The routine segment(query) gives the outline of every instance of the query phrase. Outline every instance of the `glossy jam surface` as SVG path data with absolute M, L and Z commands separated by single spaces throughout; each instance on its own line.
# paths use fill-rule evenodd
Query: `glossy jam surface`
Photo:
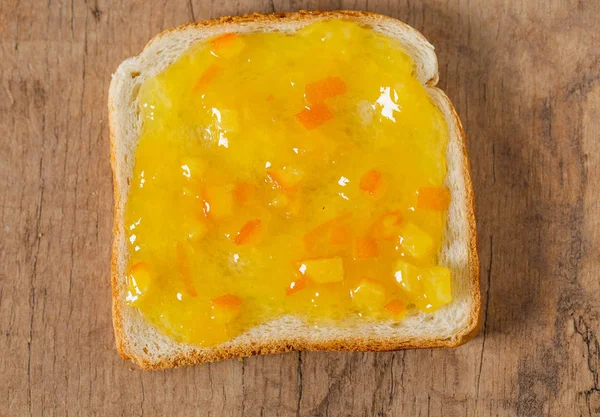
M 399 320 L 417 311 L 433 311 L 452 301 L 450 271 L 437 263 L 450 195 L 445 188 L 447 131 L 443 115 L 434 107 L 413 71 L 413 63 L 397 42 L 373 31 L 342 20 L 315 23 L 294 34 L 268 33 L 241 35 L 227 34 L 195 44 L 164 72 L 144 82 L 138 93 L 138 107 L 143 122 L 126 212 L 126 230 L 130 252 L 127 301 L 164 332 L 175 339 L 205 346 L 228 340 L 250 328 L 288 314 L 299 315 L 315 325 L 380 320 Z

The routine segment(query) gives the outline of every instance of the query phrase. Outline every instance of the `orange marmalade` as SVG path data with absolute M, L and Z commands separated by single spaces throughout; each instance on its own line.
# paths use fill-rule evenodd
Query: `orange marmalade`
M 450 195 L 445 187 L 447 130 L 443 115 L 431 102 L 423 86 L 415 77 L 413 61 L 396 41 L 365 27 L 341 20 L 314 23 L 293 34 L 276 33 L 226 34 L 197 43 L 160 74 L 143 82 L 137 96 L 142 125 L 126 212 L 126 228 L 130 256 L 127 277 L 127 302 L 171 338 L 205 347 L 231 339 L 249 329 L 285 315 L 299 316 L 315 325 L 401 320 L 408 314 L 434 311 L 452 300 L 450 271 L 437 263 Z

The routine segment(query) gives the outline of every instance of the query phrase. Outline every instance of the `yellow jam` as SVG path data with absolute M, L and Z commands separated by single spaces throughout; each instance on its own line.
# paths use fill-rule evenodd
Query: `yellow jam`
M 228 340 L 258 325 L 291 313 L 317 325 L 348 325 L 362 321 L 399 320 L 418 311 L 431 312 L 452 301 L 450 270 L 437 264 L 450 194 L 445 188 L 447 131 L 443 115 L 434 106 L 414 74 L 414 64 L 398 43 L 372 30 L 344 21 L 317 22 L 292 35 L 280 33 L 227 34 L 193 45 L 183 56 L 156 77 L 146 80 L 138 92 L 139 113 L 143 121 L 126 213 L 126 229 L 130 252 L 127 301 L 170 337 L 204 347 Z

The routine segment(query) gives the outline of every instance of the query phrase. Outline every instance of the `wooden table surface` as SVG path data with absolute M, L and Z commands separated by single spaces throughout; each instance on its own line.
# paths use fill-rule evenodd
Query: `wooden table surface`
M 273 0 L 203 1 L 1 0 L 0 13 L 0 416 L 243 416 L 600 416 L 600 3 L 596 1 L 410 0 L 315 1 Z M 417 27 L 438 49 L 442 87 L 453 100 L 467 131 L 477 207 L 483 302 L 482 328 L 476 339 L 457 349 L 378 353 L 332 353 L 304 352 L 236 360 L 160 372 L 145 372 L 116 355 L 112 328 L 109 271 L 113 206 L 106 104 L 110 75 L 124 58 L 137 54 L 152 36 L 167 28 L 190 21 L 240 13 L 288 11 L 302 9 L 362 9 L 390 15 Z

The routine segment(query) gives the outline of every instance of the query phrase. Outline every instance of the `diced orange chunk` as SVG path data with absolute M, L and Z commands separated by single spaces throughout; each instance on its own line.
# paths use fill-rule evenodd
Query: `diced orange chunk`
M 240 307 L 242 303 L 242 299 L 240 297 L 230 294 L 226 294 L 215 298 L 211 300 L 211 303 L 216 306 L 224 308 L 236 308 Z
M 335 217 L 325 222 L 313 229 L 305 235 L 303 239 L 306 247 L 308 249 L 314 248 L 317 244 L 323 242 L 327 242 L 331 232 L 332 227 L 341 224 L 353 215 L 350 211 L 341 215 Z
M 402 259 L 400 259 L 396 262 L 394 276 L 396 281 L 401 288 L 414 297 L 422 297 L 423 293 L 423 289 L 422 272 L 420 268 Z
M 212 313 L 211 318 L 216 322 L 222 324 L 226 324 L 236 319 L 239 315 L 241 311 L 242 300 L 240 297 L 230 294 L 225 294 L 211 300 Z
M 321 284 L 343 281 L 344 275 L 344 271 L 342 257 L 334 257 L 332 258 L 325 258 L 306 260 L 299 263 L 298 269 L 301 273 L 315 282 Z
M 374 197 L 379 197 L 381 193 L 383 186 L 383 180 L 381 172 L 373 169 L 364 174 L 359 183 L 359 188 Z
M 403 221 L 403 217 L 400 211 L 391 211 L 382 215 L 376 222 L 374 226 L 375 234 L 380 237 L 387 240 L 398 237 L 399 233 L 400 227 Z
M 267 175 L 271 181 L 273 181 L 277 186 L 286 190 L 292 189 L 298 185 L 301 181 L 304 176 L 303 172 L 299 170 L 289 166 L 284 166 L 283 168 L 275 169 L 270 169 L 266 171 Z
M 286 295 L 290 296 L 291 295 L 303 289 L 307 286 L 308 281 L 306 277 L 302 276 L 295 280 L 295 281 L 291 282 L 288 288 L 286 288 Z
M 255 244 L 259 241 L 262 230 L 262 223 L 260 219 L 254 219 L 247 222 L 240 230 L 234 239 L 234 243 L 237 245 Z
M 186 289 L 190 296 L 195 297 L 198 295 L 193 284 L 189 265 L 189 261 L 186 253 L 184 245 L 179 241 L 176 246 L 177 252 L 177 258 L 179 271 Z
M 313 104 L 322 102 L 326 99 L 347 93 L 347 85 L 340 77 L 330 76 L 317 81 L 307 84 L 305 88 L 305 95 L 308 102 Z
M 196 83 L 193 89 L 194 92 L 197 92 L 201 90 L 213 81 L 221 70 L 219 66 L 212 64 L 201 74 Z
M 432 237 L 422 229 L 413 223 L 406 223 L 401 226 L 399 241 L 401 245 L 406 251 L 411 256 L 418 259 L 427 257 L 433 253 L 435 248 L 435 243 Z
M 371 258 L 379 256 L 379 252 L 378 245 L 376 239 L 369 237 L 356 237 L 354 241 L 354 254 L 355 258 L 360 259 Z
M 324 103 L 316 103 L 304 109 L 300 112 L 295 115 L 296 120 L 298 120 L 307 130 L 311 130 L 321 125 L 327 121 L 332 119 L 334 116 Z
M 330 243 L 333 245 L 345 245 L 350 243 L 352 235 L 350 227 L 347 225 L 335 225 L 331 227 Z
M 387 311 L 391 314 L 396 316 L 399 315 L 405 311 L 405 307 L 403 302 L 401 300 L 395 299 L 385 305 L 384 308 Z
M 353 302 L 362 309 L 371 310 L 376 310 L 381 308 L 385 301 L 386 293 L 385 288 L 382 283 L 377 280 L 366 278 L 362 278 L 359 284 L 352 292 Z
M 421 187 L 418 191 L 417 207 L 420 209 L 431 210 L 443 211 L 447 209 L 450 203 L 450 193 L 448 189 L 435 187 Z
M 240 182 L 235 185 L 233 191 L 234 199 L 237 205 L 242 206 L 246 204 L 252 197 L 254 193 L 254 188 L 252 184 L 245 182 Z
M 452 301 L 451 274 L 450 270 L 448 268 L 439 266 L 433 266 L 425 269 L 423 272 L 423 287 L 428 300 L 433 309 L 437 308 Z
M 206 216 L 216 219 L 222 219 L 231 216 L 233 213 L 234 199 L 231 187 L 229 186 L 216 186 L 205 188 L 203 193 L 204 205 L 204 211 Z

